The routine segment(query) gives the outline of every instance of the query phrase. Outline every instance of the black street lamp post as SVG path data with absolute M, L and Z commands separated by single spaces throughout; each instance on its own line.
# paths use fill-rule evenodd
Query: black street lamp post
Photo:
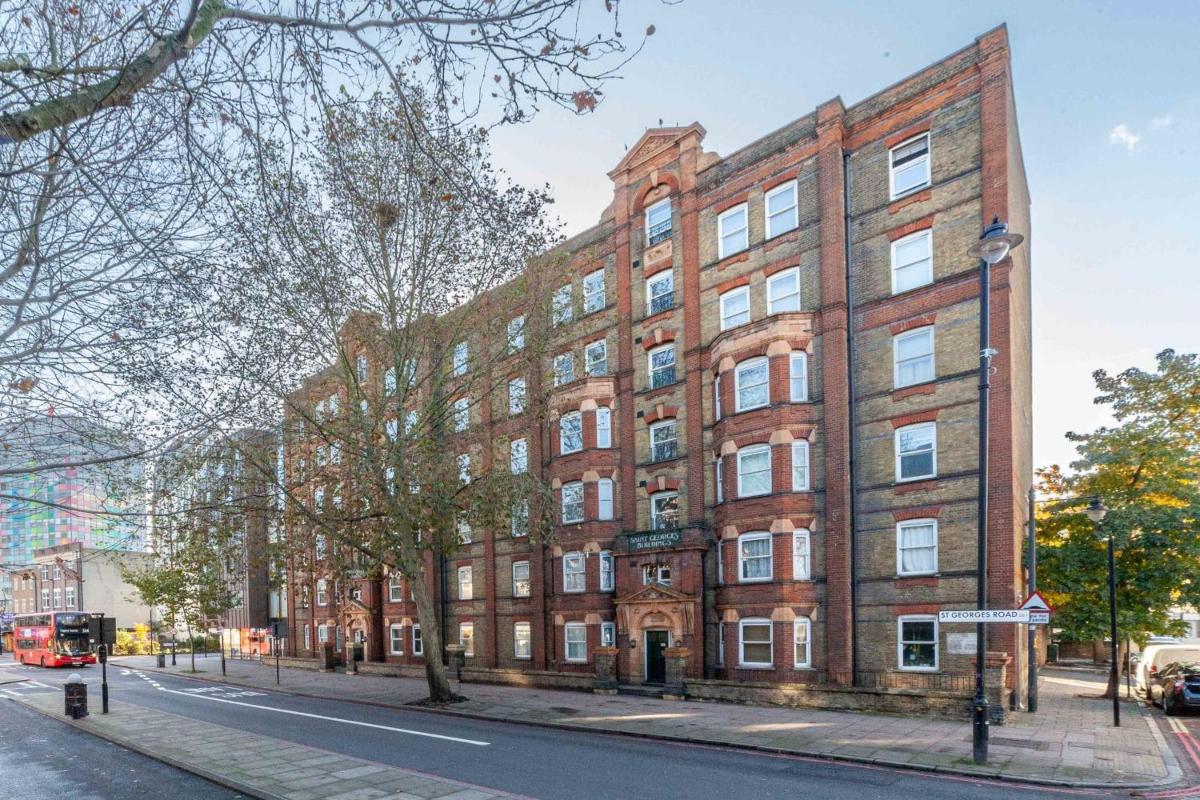
M 1120 727 L 1119 692 L 1119 674 L 1116 603 L 1114 537 L 1110 528 L 1107 532 L 1108 585 L 1111 650 L 1110 684 L 1112 690 L 1113 727 Z M 1096 535 L 1100 536 L 1100 526 L 1108 510 L 1097 495 L 1091 501 L 1085 513 L 1092 522 Z
M 1008 233 L 1007 225 L 994 216 L 993 222 L 985 228 L 979 240 L 968 250 L 968 254 L 979 259 L 980 327 L 979 383 L 979 470 L 977 505 L 978 532 L 977 541 L 977 609 L 986 610 L 988 503 L 988 468 L 989 406 L 991 359 L 997 352 L 990 347 L 990 269 L 1005 259 L 1011 250 L 1023 241 L 1022 235 Z M 986 763 L 988 755 L 988 740 L 989 712 L 984 679 L 985 639 L 985 625 L 980 621 L 976 626 L 975 692 L 972 705 L 973 759 L 976 764 Z

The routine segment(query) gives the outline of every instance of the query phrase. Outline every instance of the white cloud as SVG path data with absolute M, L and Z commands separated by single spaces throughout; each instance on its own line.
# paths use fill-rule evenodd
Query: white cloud
M 1134 152 L 1141 138 L 1141 136 L 1132 132 L 1125 123 L 1120 123 L 1111 130 L 1109 134 L 1109 139 L 1111 143 L 1126 147 L 1129 153 Z
M 1160 130 L 1166 128 L 1172 124 L 1172 117 L 1168 115 L 1161 116 L 1155 116 L 1150 121 L 1150 128 L 1153 130 Z

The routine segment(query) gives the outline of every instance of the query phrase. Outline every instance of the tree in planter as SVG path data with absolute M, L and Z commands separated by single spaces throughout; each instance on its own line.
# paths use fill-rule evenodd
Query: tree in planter
M 492 430 L 537 430 L 545 409 L 540 366 L 550 335 L 549 293 L 561 277 L 561 263 L 543 254 L 553 236 L 543 220 L 544 194 L 508 185 L 487 161 L 485 133 L 457 129 L 437 106 L 412 87 L 405 106 L 383 95 L 367 105 L 348 100 L 323 121 L 321 158 L 297 166 L 279 161 L 252 165 L 242 183 L 266 188 L 268 200 L 250 194 L 228 221 L 237 242 L 225 278 L 233 287 L 220 314 L 236 316 L 257 336 L 224 354 L 224 367 L 284 406 L 288 544 L 293 585 L 305 575 L 325 577 L 344 605 L 360 580 L 382 581 L 385 572 L 405 578 L 418 609 L 431 699 L 440 702 L 454 698 L 441 658 L 443 648 L 427 571 L 436 560 L 460 547 L 467 530 L 511 531 L 515 523 L 537 535 L 545 523 L 549 491 L 537 478 L 538 442 L 527 439 L 527 470 L 513 474 L 507 436 L 497 445 Z M 423 125 L 411 125 L 406 108 L 419 107 Z
M 1157 371 L 1149 372 L 1132 368 L 1114 376 L 1100 370 L 1093 374 L 1100 393 L 1095 403 L 1110 406 L 1117 424 L 1086 434 L 1069 433 L 1080 455 L 1070 474 L 1055 466 L 1039 471 L 1041 493 L 1047 498 L 1038 515 L 1039 584 L 1056 610 L 1054 624 L 1072 641 L 1100 640 L 1109 636 L 1106 537 L 1110 531 L 1115 538 L 1119 644 L 1119 660 L 1123 661 L 1129 639 L 1143 645 L 1151 634 L 1181 634 L 1183 622 L 1172 618 L 1173 608 L 1200 605 L 1200 435 L 1200 360 L 1194 355 L 1165 350 L 1157 355 Z M 1097 537 L 1094 526 L 1082 512 L 1091 497 L 1099 497 L 1109 509 Z M 1110 678 L 1108 696 L 1117 691 Z

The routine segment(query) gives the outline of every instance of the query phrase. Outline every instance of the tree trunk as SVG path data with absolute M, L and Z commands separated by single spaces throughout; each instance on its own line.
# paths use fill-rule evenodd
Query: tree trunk
M 1122 668 L 1126 660 L 1126 654 L 1128 651 L 1128 642 L 1124 640 L 1119 640 L 1118 645 L 1117 662 L 1115 671 L 1110 668 L 1107 685 L 1104 697 L 1109 699 L 1119 695 L 1120 685 L 1120 679 Z
M 420 571 L 415 571 L 415 577 L 407 578 L 417 607 L 418 619 L 421 627 L 424 661 L 430 701 L 440 703 L 452 702 L 461 698 L 452 690 L 445 665 L 442 660 L 443 648 L 437 616 L 428 587 Z
M 191 672 L 196 673 L 195 660 L 195 646 L 194 637 L 191 626 L 190 621 L 187 624 L 188 639 L 190 645 L 189 649 L 191 668 Z

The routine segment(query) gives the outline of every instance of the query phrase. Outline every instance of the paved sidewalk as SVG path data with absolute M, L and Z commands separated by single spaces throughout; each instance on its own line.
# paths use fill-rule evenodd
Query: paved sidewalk
M 1040 685 L 1038 714 L 1014 712 L 1008 725 L 992 727 L 989 764 L 978 767 L 971 762 L 971 730 L 969 722 L 906 716 L 697 702 L 679 702 L 629 696 L 602 696 L 579 692 L 520 688 L 469 683 L 459 689 L 470 700 L 448 707 L 445 712 L 491 719 L 761 749 L 939 771 L 1069 785 L 1131 788 L 1168 785 L 1182 775 L 1174 755 L 1140 703 L 1123 703 L 1124 726 L 1111 728 L 1110 702 L 1095 697 L 1103 690 L 1104 676 L 1044 669 Z M 284 669 L 280 690 L 322 697 L 397 707 L 416 702 L 427 696 L 423 680 Z M 274 689 L 274 668 L 247 661 L 228 661 L 226 682 L 259 688 Z M 218 658 L 204 662 L 202 678 L 222 681 Z M 121 658 L 122 665 L 151 669 L 152 658 Z M 188 667 L 181 658 L 178 667 L 164 670 L 180 675 Z
M 41 712 L 127 748 L 201 776 L 247 795 L 270 800 L 515 800 L 516 795 L 326 751 L 113 700 L 109 715 L 92 714 L 80 721 L 70 721 L 62 716 L 62 697 L 57 692 L 25 695 L 17 701 Z

